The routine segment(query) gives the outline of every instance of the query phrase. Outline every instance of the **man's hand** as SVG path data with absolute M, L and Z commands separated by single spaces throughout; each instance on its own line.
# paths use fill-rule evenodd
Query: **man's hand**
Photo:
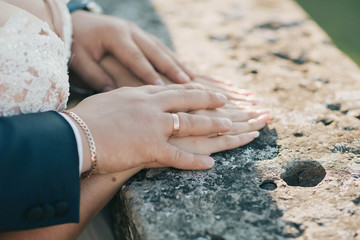
M 132 88 L 121 88 L 107 93 L 97 94 L 86 99 L 71 110 L 86 122 L 92 133 L 96 143 L 98 162 L 98 173 L 104 173 L 124 171 L 141 165 L 155 162 L 168 166 L 185 169 L 207 169 L 213 166 L 213 159 L 205 155 L 194 154 L 183 150 L 168 143 L 168 139 L 172 135 L 173 127 L 172 113 L 178 113 L 180 128 L 177 137 L 198 136 L 227 132 L 231 129 L 232 123 L 229 119 L 225 118 L 196 115 L 185 113 L 192 110 L 213 109 L 223 106 L 226 102 L 226 97 L 222 94 L 214 93 L 196 89 L 196 85 L 186 84 L 182 85 L 175 84 L 167 86 L 148 86 Z M 83 171 L 89 170 L 90 158 L 86 138 L 83 136 L 84 158 Z
M 100 60 L 107 54 L 114 55 L 122 64 L 128 68 L 146 84 L 150 84 L 163 85 L 163 82 L 156 70 L 162 73 L 175 83 L 186 83 L 190 81 L 193 76 L 190 70 L 180 63 L 169 49 L 153 36 L 145 32 L 133 23 L 118 18 L 102 15 L 95 15 L 85 11 L 80 10 L 72 13 L 73 27 L 74 32 L 73 39 L 74 39 L 72 48 L 73 56 L 71 60 L 71 68 L 77 73 L 93 88 L 100 91 L 107 91 L 117 88 L 111 77 L 103 70 L 99 64 Z

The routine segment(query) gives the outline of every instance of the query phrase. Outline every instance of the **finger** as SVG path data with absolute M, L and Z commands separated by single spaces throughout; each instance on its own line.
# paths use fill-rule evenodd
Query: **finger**
M 195 76 L 195 72 L 190 68 L 179 61 L 178 58 L 172 50 L 171 50 L 166 46 L 158 39 L 155 37 L 151 35 L 151 36 L 157 44 L 157 46 L 167 53 L 180 67 L 190 78 L 192 80 L 193 80 Z
M 214 164 L 214 160 L 211 157 L 202 155 L 194 154 L 183 150 L 170 144 L 169 143 L 167 149 L 165 149 L 166 153 L 163 159 L 160 159 L 159 162 L 164 165 L 181 169 L 194 170 L 202 170 L 211 168 Z
M 187 136 L 206 135 L 221 132 L 221 133 L 226 132 L 230 130 L 232 126 L 232 121 L 226 118 L 212 117 L 201 115 L 197 115 L 185 113 L 177 113 L 179 119 L 180 125 L 179 132 L 177 136 L 180 137 Z
M 222 108 L 231 109 L 255 109 L 259 108 L 255 105 L 253 105 L 253 103 L 245 101 L 231 101 L 231 100 Z
M 259 136 L 259 132 L 252 132 L 248 133 L 245 133 L 232 136 L 231 135 L 219 136 L 210 138 L 203 136 L 193 136 L 181 138 L 170 138 L 168 142 L 186 151 L 191 152 L 197 154 L 209 155 L 213 153 L 233 149 L 245 145 L 249 143 Z
M 161 92 L 168 90 L 196 90 L 194 89 L 203 90 L 206 89 L 201 85 L 197 83 L 191 83 L 187 84 L 172 84 L 164 86 L 146 86 L 146 90 L 148 93 L 153 94 Z
M 109 75 L 101 68 L 99 64 L 92 59 L 86 52 L 83 48 L 79 48 L 74 57 L 71 64 L 73 69 L 92 87 L 96 90 L 101 91 L 107 91 L 115 89 L 116 87 L 113 81 Z
M 254 102 L 257 103 L 257 99 L 255 95 L 255 94 L 250 95 L 246 95 L 242 94 L 242 92 L 237 90 L 236 88 L 222 85 L 209 83 L 205 81 L 197 81 L 197 79 L 195 79 L 194 82 L 196 82 L 200 83 L 206 87 L 208 89 L 213 91 L 220 92 L 224 94 L 228 97 L 229 100 L 244 101 Z
M 268 121 L 271 119 L 269 115 L 265 114 L 257 118 L 249 120 L 250 121 L 244 122 L 234 122 L 232 126 L 231 130 L 223 134 L 233 135 L 238 134 L 255 131 L 259 130 L 265 127 Z
M 115 57 L 111 55 L 107 55 L 100 61 L 100 65 L 104 70 L 114 81 L 117 87 L 122 87 L 127 86 L 132 87 L 143 86 L 144 82 L 139 79 L 136 75 L 127 68 L 122 65 Z
M 153 97 L 157 98 L 154 101 L 166 112 L 185 112 L 193 110 L 204 109 L 214 109 L 222 106 L 226 103 L 227 99 L 223 94 L 219 93 L 208 92 L 203 90 L 190 90 L 178 89 L 176 90 L 171 90 L 159 92 Z
M 231 109 L 219 108 L 218 109 L 210 110 L 202 110 L 192 111 L 191 114 L 205 115 L 211 117 L 221 117 L 230 119 L 233 122 L 242 122 L 247 121 L 251 119 L 259 117 L 261 115 L 265 114 L 269 114 L 272 112 L 268 109 L 261 109 L 257 110 L 251 109 L 244 109 L 244 110 L 233 108 L 235 109 Z
M 231 86 L 220 81 L 212 81 L 211 78 L 202 76 L 196 76 L 194 79 L 194 81 L 202 84 L 210 89 L 219 89 L 236 94 L 247 95 L 249 94 L 244 94 L 244 90 L 242 89 L 238 89 L 237 87 L 233 86 Z
M 213 83 L 221 85 L 225 85 L 235 87 L 234 83 L 232 81 L 228 80 L 220 80 L 216 78 L 211 77 L 204 75 L 196 75 L 194 79 L 194 80 L 198 80 L 200 82 L 204 82 L 204 81 L 209 83 Z
M 153 39 L 148 37 L 147 35 L 141 32 L 137 32 L 133 38 L 134 40 L 147 58 L 151 63 L 151 64 L 155 66 L 157 70 L 164 74 L 172 81 L 176 83 L 187 83 L 191 80 L 190 78 L 179 65 L 178 62 L 173 59 L 163 48 L 159 47 Z
M 147 84 L 158 85 L 164 85 L 164 84 L 159 75 L 149 61 L 144 55 L 137 45 L 130 39 L 125 39 L 123 45 L 128 46 L 126 49 L 120 48 L 114 44 L 111 47 L 110 51 L 115 54 L 116 58 L 121 62 L 140 78 L 143 82 Z

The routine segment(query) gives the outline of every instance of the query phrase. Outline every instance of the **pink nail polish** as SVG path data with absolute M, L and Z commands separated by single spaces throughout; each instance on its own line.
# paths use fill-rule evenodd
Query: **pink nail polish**
M 268 120 L 270 115 L 266 114 L 264 114 L 259 117 L 258 118 L 259 121 L 266 120 L 264 119 Z
M 262 114 L 272 115 L 272 110 L 270 109 L 262 109 L 255 111 L 259 114 L 264 115 Z

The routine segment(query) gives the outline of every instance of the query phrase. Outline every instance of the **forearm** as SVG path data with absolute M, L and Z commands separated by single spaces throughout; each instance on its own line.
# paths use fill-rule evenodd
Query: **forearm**
M 137 168 L 131 169 L 123 172 L 103 175 L 96 175 L 86 180 L 81 181 L 80 215 L 80 222 L 77 224 L 72 223 L 53 226 L 49 227 L 30 230 L 6 233 L 0 233 L 0 239 L 26 239 L 30 240 L 49 239 L 59 240 L 77 239 L 78 237 L 88 224 L 111 199 L 115 195 L 118 190 L 124 183 L 128 179 L 136 173 L 141 170 L 141 166 Z

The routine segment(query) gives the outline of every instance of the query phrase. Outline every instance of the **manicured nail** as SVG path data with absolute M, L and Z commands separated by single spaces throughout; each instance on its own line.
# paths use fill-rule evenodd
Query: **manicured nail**
M 102 91 L 104 92 L 108 92 L 114 90 L 115 88 L 116 87 L 109 86 L 105 86 Z
M 214 159 L 212 159 L 212 158 L 208 156 L 204 156 L 203 159 L 204 163 L 210 168 L 214 166 Z
M 235 101 L 234 103 L 239 106 L 252 106 L 253 104 L 251 102 L 243 101 Z
M 230 129 L 232 125 L 232 121 L 229 119 L 225 118 L 221 118 L 221 120 L 220 120 L 225 127 Z
M 272 115 L 272 110 L 270 109 L 262 109 L 255 111 L 258 112 L 256 113 L 261 115 L 265 114 Z
M 257 138 L 258 138 L 260 134 L 258 131 L 254 131 L 256 132 L 252 132 L 248 133 L 249 138 L 254 138 L 252 139 Z
M 269 120 L 269 116 L 271 115 L 265 114 L 263 115 L 262 115 L 259 117 L 258 118 L 259 121 L 266 120 L 264 119 Z
M 256 93 L 249 90 L 243 89 L 238 89 L 237 92 L 242 95 L 251 96 L 255 96 L 256 94 Z
M 158 78 L 160 79 L 158 79 L 155 81 L 155 85 L 165 85 L 165 84 L 162 79 Z
M 184 82 L 189 82 L 191 80 L 190 77 L 183 72 L 181 72 L 178 74 L 178 78 L 180 81 L 186 83 Z
M 189 72 L 191 75 L 195 75 L 195 71 L 193 69 L 186 65 L 184 65 L 184 67 L 188 73 Z
M 228 101 L 227 100 L 227 98 L 224 94 L 220 93 L 216 93 L 217 96 L 224 102 Z

